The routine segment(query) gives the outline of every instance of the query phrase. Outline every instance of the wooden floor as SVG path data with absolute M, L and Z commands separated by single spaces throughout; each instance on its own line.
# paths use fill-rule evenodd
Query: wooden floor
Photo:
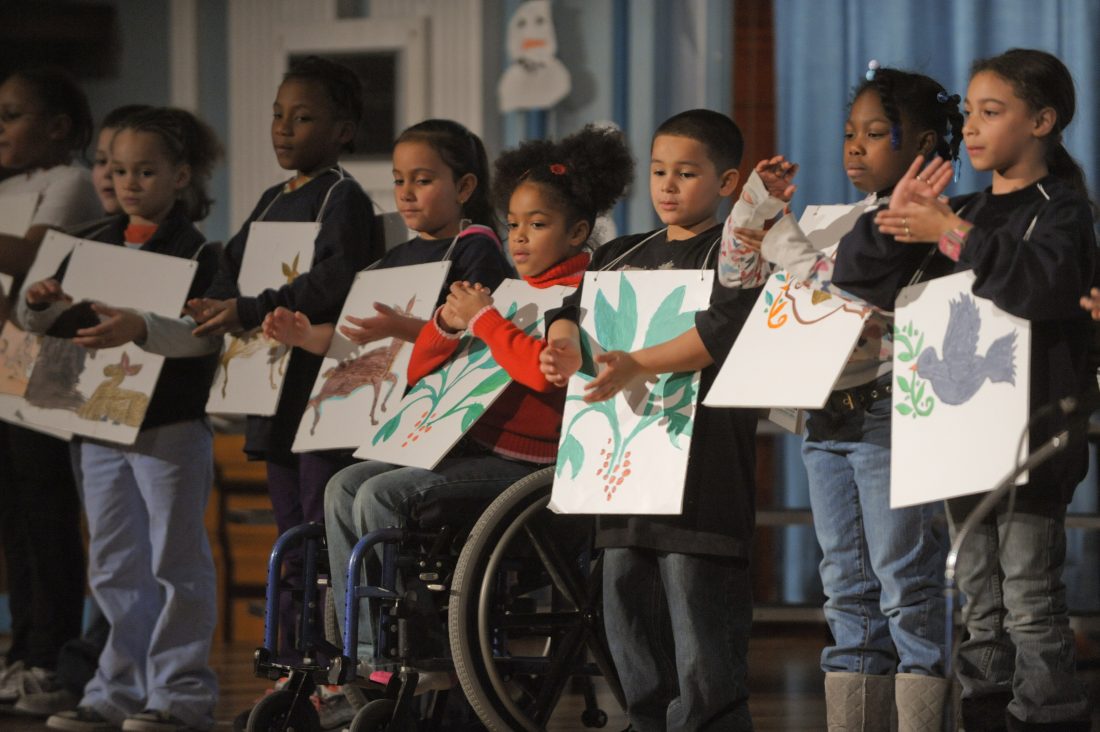
M 823 626 L 781 626 L 758 624 L 750 646 L 751 690 L 750 704 L 756 729 L 762 731 L 777 730 L 807 732 L 825 730 L 824 701 L 818 659 L 825 632 Z M 215 645 L 212 662 L 219 676 L 220 696 L 216 714 L 218 730 L 230 730 L 233 717 L 250 705 L 267 683 L 253 677 L 251 667 L 252 645 L 240 642 L 229 645 Z M 579 722 L 580 698 L 575 695 L 563 700 L 549 729 L 554 731 L 584 730 Z M 0 716 L 0 729 L 4 732 L 40 732 L 46 729 L 43 723 L 10 716 Z M 1100 671 L 1090 665 L 1090 669 L 1081 672 L 1094 698 L 1094 709 L 1100 696 Z M 603 707 L 610 714 L 607 732 L 619 732 L 627 726 L 625 716 L 611 705 Z M 1094 727 L 1100 730 L 1100 713 L 1094 713 Z

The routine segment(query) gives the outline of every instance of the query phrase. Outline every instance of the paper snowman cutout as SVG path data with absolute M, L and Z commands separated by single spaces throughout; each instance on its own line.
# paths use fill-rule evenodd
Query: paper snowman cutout
M 568 70 L 556 56 L 557 46 L 549 0 L 528 0 L 519 6 L 509 23 L 507 31 L 507 47 L 512 63 L 504 72 L 498 86 L 498 95 L 501 112 L 550 108 L 566 96 L 571 88 L 571 78 Z

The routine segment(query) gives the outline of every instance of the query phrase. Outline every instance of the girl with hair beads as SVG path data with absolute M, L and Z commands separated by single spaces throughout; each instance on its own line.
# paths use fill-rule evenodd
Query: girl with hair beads
M 89 580 L 95 599 L 112 628 L 95 673 L 76 710 L 52 715 L 46 725 L 59 730 L 98 732 L 121 727 L 128 732 L 164 732 L 212 727 L 217 682 L 207 662 L 216 616 L 216 577 L 203 519 L 213 478 L 211 429 L 205 418 L 205 402 L 216 364 L 215 353 L 201 357 L 166 359 L 135 444 L 124 447 L 84 438 L 81 444 L 82 487 L 89 532 Z M 185 110 L 155 108 L 124 120 L 111 144 L 111 178 L 125 216 L 97 236 L 98 241 L 199 261 L 190 293 L 199 293 L 209 286 L 217 265 L 217 254 L 192 223 L 206 216 L 210 205 L 205 186 L 221 149 L 211 130 Z M 141 313 L 97 303 L 92 306 L 102 323 L 78 330 L 72 342 L 90 349 L 113 347 L 133 341 L 141 345 L 149 332 Z M 67 261 L 56 277 L 31 285 L 26 294 L 29 326 L 41 332 L 68 300 L 60 284 Z
M 0 705 L 18 702 L 23 695 L 56 690 L 58 683 L 54 673 L 61 645 L 80 634 L 84 590 L 83 549 L 80 531 L 80 505 L 65 443 L 55 437 L 14 425 L 0 424 L 0 532 L 7 571 L 12 619 L 10 648 L 0 659 Z M 87 170 L 73 162 L 82 157 L 93 133 L 93 123 L 86 95 L 69 75 L 58 68 L 36 68 L 14 72 L 0 83 L 0 168 L 9 174 L 0 184 L 0 195 L 38 194 L 38 204 L 28 229 L 18 235 L 0 234 L 0 271 L 15 278 L 13 291 L 17 291 L 49 227 L 65 228 L 103 215 Z M 0 321 L 6 316 L 9 294 L 0 287 Z
M 759 249 L 764 257 L 817 289 L 876 305 L 824 408 L 809 412 L 802 452 L 807 471 L 815 531 L 824 555 L 819 569 L 827 599 L 824 611 L 834 642 L 822 652 L 829 729 L 889 730 L 892 709 L 896 704 L 899 730 L 939 730 L 949 682 L 944 678 L 944 600 L 941 593 L 946 544 L 942 507 L 936 504 L 890 509 L 890 441 L 892 352 L 892 309 L 896 290 L 927 274 L 928 251 L 896 246 L 890 236 L 875 229 L 873 211 L 864 214 L 840 241 L 835 260 L 814 249 L 789 212 L 767 234 L 738 227 L 731 230 L 741 242 L 722 247 L 727 266 L 752 284 L 761 284 L 769 269 L 754 258 Z M 884 205 L 914 156 L 958 159 L 962 122 L 957 99 L 928 76 L 872 65 L 867 78 L 854 92 L 844 135 L 844 166 L 855 187 L 868 195 L 861 205 L 874 209 Z M 778 156 L 756 166 L 761 179 L 752 198 L 766 215 L 778 210 L 795 192 L 790 184 L 795 168 Z M 949 175 L 938 182 L 939 191 L 949 182 Z
M 446 362 L 453 354 L 464 330 L 483 340 L 514 381 L 433 471 L 370 461 L 345 469 L 332 480 L 325 494 L 329 554 L 344 567 L 356 541 L 371 530 L 414 522 L 432 502 L 444 496 L 490 500 L 521 477 L 555 460 L 566 391 L 550 383 L 539 370 L 539 355 L 546 346 L 544 339 L 526 335 L 496 310 L 488 286 L 471 279 L 453 282 L 445 302 L 418 333 L 409 367 L 409 383 L 414 383 Z M 496 163 L 493 196 L 500 209 L 506 211 L 509 250 L 524 281 L 536 288 L 579 284 L 591 257 L 584 249 L 599 214 L 610 209 L 623 194 L 633 175 L 633 162 L 621 132 L 590 125 L 558 142 L 536 140 L 502 154 Z M 360 627 L 361 656 L 369 657 L 372 636 L 369 613 L 363 612 Z M 376 560 L 368 565 L 368 580 L 379 569 Z
M 1080 399 L 1096 389 L 1095 372 L 1089 365 L 1090 323 L 1077 301 L 1094 281 L 1096 246 L 1093 216 L 1082 171 L 1060 141 L 1075 112 L 1074 83 L 1066 66 L 1052 54 L 1034 49 L 1016 49 L 974 63 L 966 99 L 965 145 L 974 168 L 993 172 L 992 188 L 944 202 L 936 198 L 935 182 L 945 167 L 937 160 L 921 171 L 916 160 L 898 185 L 889 208 L 875 217 L 881 231 L 904 243 L 931 243 L 955 271 L 974 271 L 973 292 L 1011 314 L 1031 321 L 1030 402 L 1033 411 L 1062 398 Z M 958 585 L 968 598 L 967 637 L 959 651 L 958 677 L 963 687 L 963 722 L 967 730 L 1088 730 L 1090 702 L 1075 675 L 1074 635 L 1068 621 L 1063 571 L 1066 547 L 1065 508 L 1088 467 L 1087 443 L 1076 434 L 1064 452 L 1029 473 L 1027 485 L 1018 488 L 1013 512 L 1002 502 L 962 546 L 957 565 Z M 1036 447 L 1066 426 L 1063 418 L 1048 416 L 1030 422 L 1029 443 Z M 947 501 L 950 524 L 958 528 L 982 496 L 971 496 Z

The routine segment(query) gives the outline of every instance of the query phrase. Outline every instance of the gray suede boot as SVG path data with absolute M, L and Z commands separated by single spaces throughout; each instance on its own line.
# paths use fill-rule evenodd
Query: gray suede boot
M 894 678 L 890 676 L 878 676 L 846 672 L 826 672 L 825 677 L 825 689 L 828 732 L 890 732 L 894 700 Z
M 950 682 L 946 679 L 938 677 L 908 673 L 898 673 L 895 678 L 895 696 L 898 718 L 898 732 L 941 732 L 943 728 L 944 711 L 950 689 Z

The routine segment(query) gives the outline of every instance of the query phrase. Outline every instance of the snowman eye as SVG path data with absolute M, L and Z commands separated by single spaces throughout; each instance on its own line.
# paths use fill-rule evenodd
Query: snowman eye
M 538 25 L 543 25 L 545 21 L 545 19 L 541 16 L 536 16 L 535 20 L 535 24 Z
M 525 27 L 526 23 L 526 19 L 520 19 L 518 20 L 517 25 L 518 28 L 522 28 Z

